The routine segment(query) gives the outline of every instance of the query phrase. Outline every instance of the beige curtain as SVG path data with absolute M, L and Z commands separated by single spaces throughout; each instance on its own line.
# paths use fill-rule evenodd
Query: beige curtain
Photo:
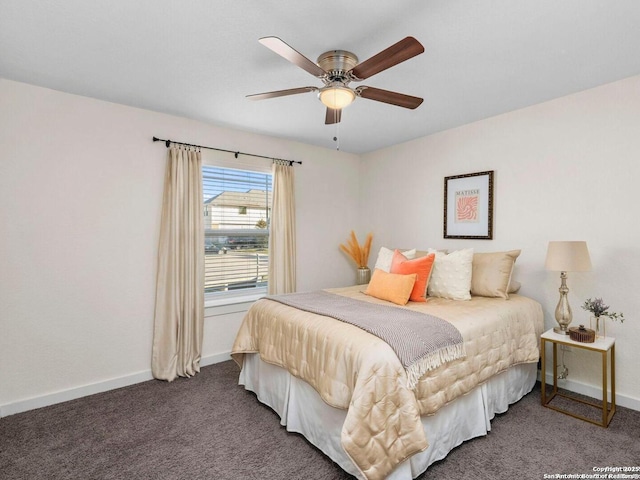
M 199 371 L 202 347 L 204 310 L 204 245 L 201 152 L 186 147 L 172 146 L 168 150 L 168 161 L 164 189 L 158 259 L 154 332 L 152 358 L 152 373 L 155 378 L 170 381 L 179 376 L 192 376 Z
M 273 198 L 271 222 L 270 229 L 268 285 L 268 294 L 278 294 L 296 292 L 296 254 L 295 221 L 294 176 L 294 167 L 287 162 L 275 161 L 273 165 Z

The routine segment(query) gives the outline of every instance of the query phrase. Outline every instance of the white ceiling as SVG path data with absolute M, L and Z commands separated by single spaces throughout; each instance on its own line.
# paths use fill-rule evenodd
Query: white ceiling
M 338 135 L 340 150 L 359 154 L 628 77 L 640 74 L 640 0 L 425 0 L 387 1 L 217 0 L 0 0 L 0 77 L 146 109 L 192 118 L 218 125 L 335 148 L 334 136 Z M 313 61 L 326 50 L 341 49 L 354 52 L 363 61 L 410 34 L 421 42 L 426 52 L 360 83 L 425 98 L 424 103 L 414 111 L 360 98 L 344 110 L 340 126 L 324 126 L 324 107 L 313 93 L 256 101 L 247 100 L 244 95 L 304 86 L 322 86 L 320 81 L 258 43 L 260 36 L 277 36 Z

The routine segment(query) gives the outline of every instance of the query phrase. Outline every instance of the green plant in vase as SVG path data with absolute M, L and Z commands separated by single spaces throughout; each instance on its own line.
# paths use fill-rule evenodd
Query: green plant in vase
M 585 310 L 591 312 L 592 316 L 592 323 L 591 327 L 595 330 L 596 336 L 602 337 L 606 336 L 604 319 L 601 321 L 600 317 L 607 317 L 615 321 L 619 319 L 622 324 L 624 321 L 624 314 L 621 312 L 609 312 L 609 306 L 605 304 L 602 298 L 593 298 L 595 299 L 588 298 L 581 307 Z

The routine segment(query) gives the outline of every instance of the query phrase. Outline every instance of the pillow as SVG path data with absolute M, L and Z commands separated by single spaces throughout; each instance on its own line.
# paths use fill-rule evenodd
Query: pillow
M 521 286 L 521 283 L 511 278 L 507 292 L 510 294 L 512 293 L 516 293 L 520 290 Z
M 380 269 L 375 269 L 371 279 L 364 293 L 379 299 L 389 301 L 399 305 L 406 305 L 413 289 L 417 276 L 416 274 L 404 275 L 388 273 Z
M 508 252 L 478 253 L 473 254 L 472 271 L 471 294 L 474 295 L 488 297 L 494 297 L 508 299 L 508 290 L 515 261 L 522 251 L 518 250 L 506 251 Z
M 427 256 L 418 258 L 411 260 L 407 259 L 399 250 L 395 250 L 392 261 L 390 273 L 395 274 L 402 274 L 406 275 L 415 273 L 417 275 L 414 286 L 409 299 L 416 302 L 426 302 L 427 285 L 430 277 L 435 258 L 435 254 L 428 254 Z
M 382 270 L 386 272 L 390 272 L 391 265 L 393 257 L 394 251 L 385 247 L 381 247 L 379 251 L 378 255 L 374 269 L 378 269 Z M 415 258 L 416 253 L 416 249 L 412 249 L 401 252 L 407 259 L 411 259 Z
M 418 258 L 426 256 L 431 252 L 433 252 L 437 251 L 446 254 L 448 254 L 448 250 L 444 249 L 429 249 L 428 251 L 418 250 L 416 250 L 415 258 Z
M 428 295 L 456 300 L 471 300 L 470 294 L 472 274 L 473 248 L 455 251 L 447 255 L 441 252 L 434 250 L 429 251 L 435 254 L 435 260 L 434 265 L 428 285 Z

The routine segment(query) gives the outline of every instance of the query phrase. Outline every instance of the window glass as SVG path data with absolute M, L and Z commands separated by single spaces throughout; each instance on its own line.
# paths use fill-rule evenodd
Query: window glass
M 203 190 L 205 242 L 205 292 L 208 298 L 251 293 L 266 289 L 268 278 L 268 253 L 272 180 L 272 174 L 203 165 Z

